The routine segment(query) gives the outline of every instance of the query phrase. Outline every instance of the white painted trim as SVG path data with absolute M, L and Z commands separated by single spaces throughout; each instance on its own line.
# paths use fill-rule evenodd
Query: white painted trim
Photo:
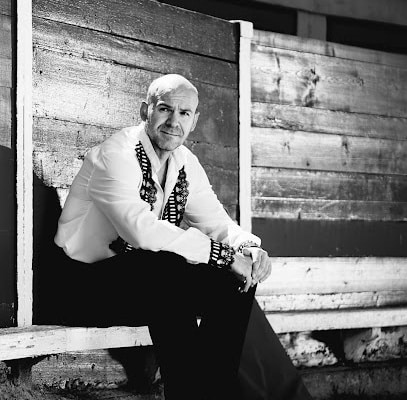
M 32 203 L 33 199 L 32 138 L 32 0 L 17 0 L 17 82 L 16 93 L 17 131 L 17 185 L 16 189 L 17 195 L 17 322 L 18 326 L 32 325 L 32 250 L 33 210 Z
M 239 211 L 240 219 L 239 217 L 240 226 L 245 230 L 251 232 L 252 225 L 251 222 L 251 64 L 250 58 L 251 52 L 251 42 L 253 35 L 253 23 L 245 21 L 230 21 L 239 24 L 240 29 L 239 54 Z

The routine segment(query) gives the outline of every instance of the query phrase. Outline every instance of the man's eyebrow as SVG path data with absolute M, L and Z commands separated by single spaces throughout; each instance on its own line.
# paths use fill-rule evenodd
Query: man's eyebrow
M 173 107 L 168 104 L 164 102 L 159 102 L 158 101 L 157 106 L 163 106 L 168 108 L 172 108 Z
M 171 109 L 174 107 L 164 102 L 160 102 L 156 105 L 159 107 L 163 106 L 164 107 L 171 108 Z M 184 109 L 180 109 L 180 111 L 185 112 L 192 112 L 192 109 L 190 108 L 186 108 Z

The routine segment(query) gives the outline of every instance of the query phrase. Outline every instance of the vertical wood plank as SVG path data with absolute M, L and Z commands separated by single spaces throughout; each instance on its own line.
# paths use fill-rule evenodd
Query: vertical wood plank
M 18 304 L 17 317 L 18 326 L 32 325 L 32 202 L 32 124 L 32 0 L 17 0 L 17 102 L 16 106 L 17 114 L 17 239 L 17 300 Z
M 233 21 L 240 24 L 239 64 L 239 210 L 240 216 L 239 220 L 241 228 L 251 232 L 251 77 L 251 63 L 250 59 L 251 49 L 251 40 L 253 36 L 253 23 L 245 21 Z

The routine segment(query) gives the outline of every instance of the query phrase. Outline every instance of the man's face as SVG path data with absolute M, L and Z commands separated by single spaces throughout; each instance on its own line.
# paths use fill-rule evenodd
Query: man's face
M 140 111 L 142 119 L 146 122 L 146 131 L 159 158 L 171 152 L 184 143 L 188 136 L 194 129 L 199 115 L 196 111 L 198 104 L 198 99 L 196 94 L 192 89 L 180 87 L 164 93 L 158 97 L 156 103 L 148 105 L 144 102 Z

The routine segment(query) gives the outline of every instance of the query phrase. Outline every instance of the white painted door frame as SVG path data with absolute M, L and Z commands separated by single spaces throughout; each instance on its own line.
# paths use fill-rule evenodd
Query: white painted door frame
M 33 205 L 32 130 L 32 0 L 17 0 L 17 52 L 16 117 L 17 176 L 16 187 L 17 210 L 17 326 L 27 326 L 32 324 L 33 275 L 32 270 L 33 240 Z

